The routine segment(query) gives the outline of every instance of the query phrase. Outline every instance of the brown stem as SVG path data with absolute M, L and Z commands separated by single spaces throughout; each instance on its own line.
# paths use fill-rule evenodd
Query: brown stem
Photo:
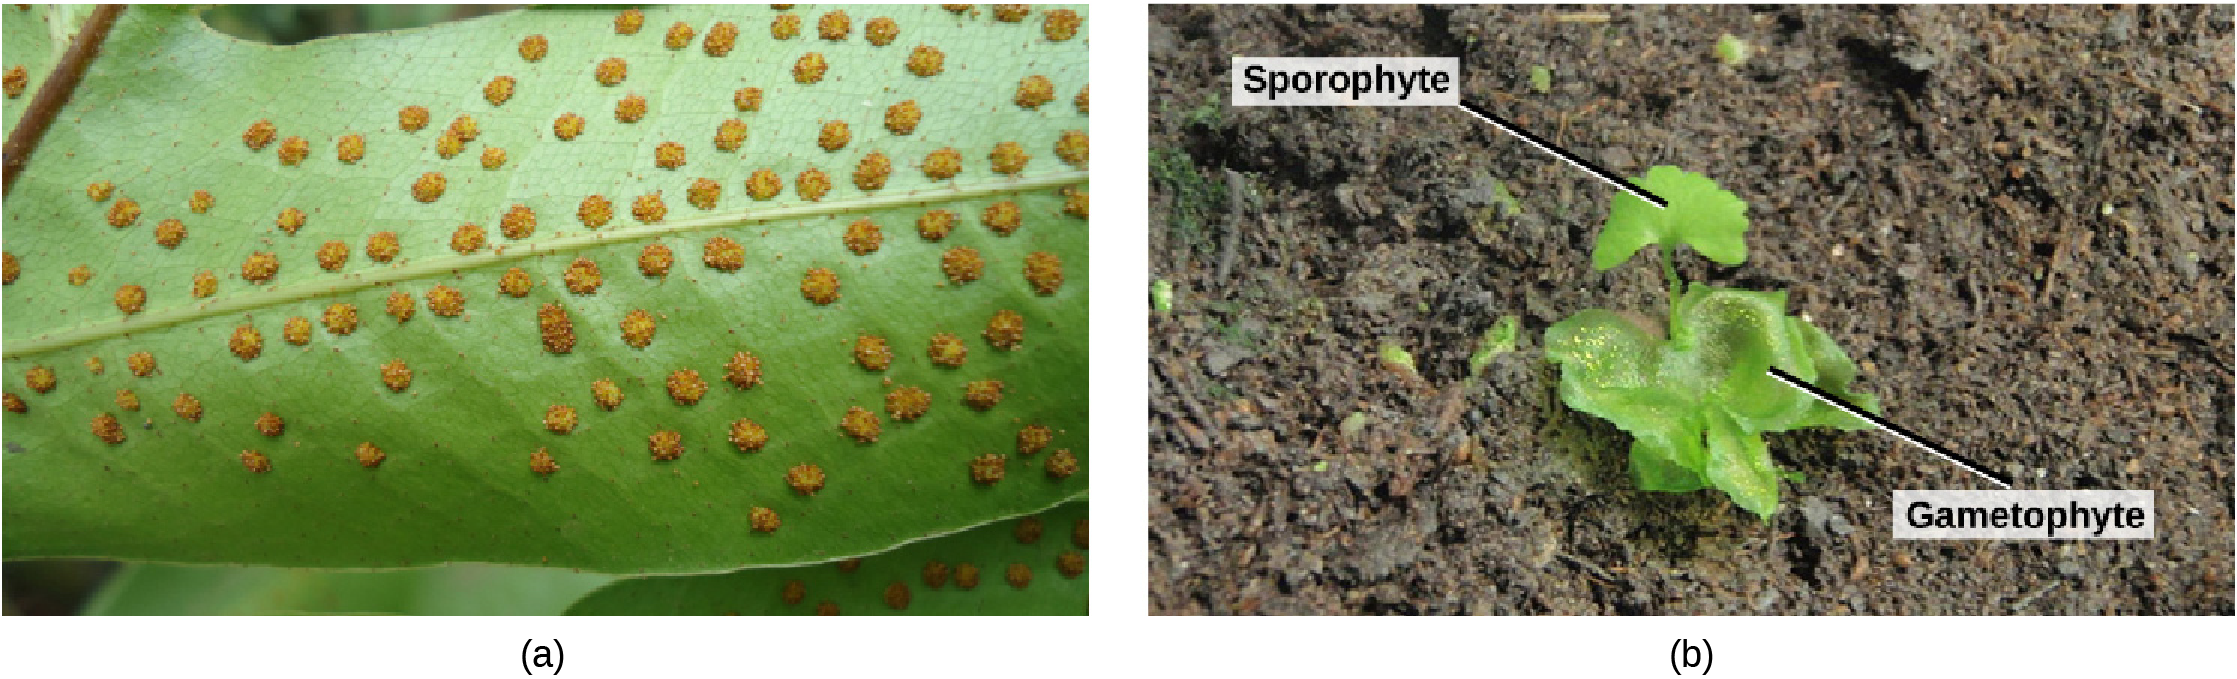
M 0 159 L 0 195 L 12 192 L 17 178 L 48 128 L 68 101 L 125 6 L 111 4 L 99 6 L 77 34 L 69 48 L 42 86 L 5 142 L 4 159 Z

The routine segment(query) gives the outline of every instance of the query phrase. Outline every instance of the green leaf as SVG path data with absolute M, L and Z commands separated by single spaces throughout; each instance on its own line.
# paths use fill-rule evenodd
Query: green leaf
M 852 573 L 833 565 L 754 569 L 714 575 L 639 578 L 620 581 L 590 594 L 568 610 L 570 615 L 805 615 L 817 613 L 820 603 L 831 602 L 839 614 L 986 615 L 1087 615 L 1090 572 L 1067 578 L 1059 572 L 1058 560 L 1074 554 L 1085 567 L 1087 504 L 1072 502 L 1033 518 L 1041 524 L 1041 537 L 1031 545 L 1020 542 L 1017 521 L 997 522 L 952 535 L 922 541 L 864 559 Z M 980 570 L 977 587 L 966 590 L 958 584 L 954 572 L 967 562 Z M 927 585 L 926 567 L 937 560 L 948 571 L 942 587 Z M 1022 589 L 1005 581 L 1011 564 L 1022 564 L 1031 575 Z M 889 606 L 888 594 L 896 583 L 907 589 L 906 609 Z M 788 582 L 800 582 L 803 599 L 789 605 L 783 597 Z
M 84 611 L 90 615 L 262 615 L 291 614 L 506 615 L 558 615 L 580 597 L 616 578 L 559 569 L 471 564 L 393 571 L 338 571 L 260 567 L 129 564 L 103 587 Z
M 1717 58 L 1727 66 L 1738 66 L 1744 64 L 1749 58 L 1751 51 L 1750 45 L 1745 41 L 1735 36 L 1728 34 L 1724 34 L 1717 41 L 1714 48 Z
M 642 32 L 617 36 L 610 11 L 534 9 L 419 29 L 272 47 L 216 35 L 191 11 L 155 6 L 128 10 L 5 203 L 5 249 L 22 274 L 5 288 L 4 379 L 28 412 L 0 414 L 4 432 L 5 557 L 94 557 L 326 567 L 384 567 L 477 562 L 563 566 L 601 572 L 694 572 L 832 560 L 1041 510 L 1086 493 L 1088 302 L 1087 172 L 1058 159 L 1059 139 L 1086 126 L 1087 35 L 1050 42 L 1040 18 L 1016 24 L 928 7 L 855 8 L 850 40 L 817 40 L 813 12 L 800 38 L 774 40 L 766 6 L 648 7 Z M 1013 449 L 1024 424 L 1046 425 L 1082 471 L 1062 479 L 1043 472 L 1052 455 L 1009 456 L 1004 481 L 973 483 L 972 459 Z M 661 46 L 668 25 L 688 21 L 702 39 L 719 19 L 741 28 L 728 56 Z M 311 146 L 299 167 L 243 145 L 242 133 L 261 118 Z M 568 310 L 576 343 L 564 356 L 543 349 L 537 310 L 548 302 Z M 444 126 L 462 113 L 476 117 L 481 135 L 454 159 L 435 153 Z M 885 414 L 886 395 L 908 385 L 932 395 L 923 419 L 902 423 Z M 744 268 L 727 273 L 701 263 L 702 245 L 719 235 L 744 245 Z M 974 247 L 986 265 L 979 281 L 955 284 L 942 271 L 943 252 Z M 816 267 L 837 271 L 842 298 L 826 306 L 803 299 L 803 275 Z M 857 366 L 852 348 L 860 335 L 885 337 L 895 358 L 883 373 Z M 570 294 L 560 280 L 577 257 L 597 263 L 605 283 L 593 295 Z M 670 399 L 664 382 L 679 369 L 695 369 L 711 390 L 694 406 Z M 760 358 L 763 382 L 744 390 L 724 383 L 724 364 L 742 350 Z M 1003 310 L 1024 318 L 1023 345 L 1004 352 L 982 335 Z M 882 190 L 858 189 L 850 177 L 871 151 L 887 155 L 894 169 Z M 936 332 L 957 335 L 969 351 L 960 369 L 933 365 L 926 350 Z M 1035 252 L 1061 260 L 1063 283 L 1044 295 L 1023 275 Z M 839 426 L 852 406 L 884 420 L 875 443 L 856 443 Z M 726 439 L 737 419 L 750 417 L 770 434 L 766 449 L 742 453 Z M 922 123 L 906 137 L 884 127 L 887 106 L 905 99 L 922 106 Z M 1006 237 L 981 224 L 981 212 L 1004 200 L 1020 208 L 1023 226 Z M 882 248 L 855 255 L 841 235 L 862 218 L 883 228 Z M 1047 77 L 1057 99 L 1034 110 L 1013 102 L 1026 75 Z M 354 304 L 361 327 L 345 336 L 317 327 L 329 304 Z M 986 412 L 964 405 L 967 382 L 999 379 L 1005 397 Z M 613 201 L 615 217 L 601 229 L 584 228 L 576 209 L 592 193 Z M 654 242 L 672 248 L 676 262 L 664 278 L 639 274 L 639 255 Z M 625 345 L 620 324 L 635 309 L 658 321 L 648 347 Z M 940 148 L 960 151 L 962 174 L 935 181 L 918 168 Z M 786 191 L 768 202 L 750 199 L 744 182 L 760 168 L 781 176 Z M 945 52 L 945 72 L 920 78 L 905 65 L 917 44 Z M 498 222 L 515 203 L 536 212 L 535 234 L 508 239 Z M 1016 175 L 996 174 L 989 154 L 1012 141 L 1033 157 Z M 958 216 L 945 241 L 920 239 L 915 222 L 933 209 Z M 426 297 L 439 284 L 464 293 L 463 316 L 435 316 Z M 486 228 L 492 248 L 453 253 L 452 232 L 468 221 Z M 818 464 L 828 482 L 812 497 L 788 486 L 787 469 Z M 365 256 L 370 234 L 397 232 L 403 254 L 385 265 Z M 861 38 L 867 21 L 882 14 L 900 25 L 900 39 L 880 48 Z M 252 252 L 276 254 L 278 276 L 258 285 L 240 273 Z M 545 411 L 555 403 L 574 407 L 581 424 L 565 436 L 545 430 Z M 750 127 L 741 151 L 715 148 L 717 125 L 735 117 Z M 808 51 L 822 54 L 830 71 L 815 84 L 795 83 L 794 66 Z M 680 433 L 683 456 L 655 462 L 647 441 L 657 430 Z M 651 224 L 630 215 L 634 197 L 663 193 L 667 219 Z M 591 383 L 613 379 L 627 398 L 611 413 L 592 404 Z M 818 202 L 800 196 L 797 177 L 816 167 L 835 188 Z M 703 211 L 685 198 L 697 177 L 722 186 L 720 204 Z M 245 324 L 263 337 L 255 359 L 236 358 L 228 341 Z M 414 199 L 415 182 L 426 172 L 444 173 L 448 190 L 431 203 Z M 500 276 L 517 266 L 535 281 L 524 299 L 499 294 Z M 825 121 L 848 122 L 853 140 L 835 152 L 818 147 Z M 616 122 L 616 103 L 632 92 L 650 100 L 642 122 Z M 145 286 L 145 310 L 126 316 L 113 301 L 122 284 Z M 628 60 L 626 81 L 601 87 L 592 73 L 609 56 Z M 338 273 L 321 270 L 315 252 L 334 240 L 351 255 Z M 656 146 L 674 140 L 688 151 L 682 169 L 655 167 Z M 107 210 L 130 197 L 145 213 L 124 229 L 108 224 Z M 391 391 L 379 367 L 397 359 L 414 372 L 408 390 Z M 434 113 L 427 130 L 399 130 L 398 111 L 413 104 Z M 556 140 L 553 121 L 569 111 L 588 119 L 579 139 Z M 390 292 L 406 293 L 418 312 L 403 323 L 382 313 Z M 177 218 L 188 232 L 176 249 L 156 245 L 157 223 Z M 761 506 L 783 518 L 776 533 L 749 531 L 746 514 Z M 500 74 L 518 79 L 503 106 L 484 100 L 484 85 Z M 299 316 L 316 327 L 303 347 L 283 341 L 283 322 Z M 366 154 L 354 165 L 337 160 L 338 139 L 363 134 Z M 104 413 L 119 418 L 123 443 L 103 443 L 91 424 Z M 527 63 L 518 44 L 532 33 L 548 37 L 548 56 Z M 299 233 L 280 232 L 274 218 L 290 206 L 310 215 Z M 352 452 L 363 441 L 386 451 L 379 468 L 361 467 Z M 24 389 L 35 366 L 59 376 L 49 394 Z M 159 369 L 139 378 L 126 367 L 131 353 L 151 352 Z M 214 297 L 194 298 L 192 277 L 206 270 L 219 277 Z M 8 34 L 7 63 L 47 46 Z M 530 470 L 534 451 L 548 450 L 561 469 L 545 478 Z M 737 111 L 735 89 L 762 88 L 760 111 Z M 267 438 L 253 424 L 267 411 L 286 420 L 284 434 Z M 199 422 L 172 413 L 179 393 L 200 399 Z M 271 462 L 268 474 L 248 471 L 240 454 L 253 448 Z M 207 214 L 188 209 L 195 189 L 215 196 Z M 108 202 L 89 200 L 87 184 L 114 182 Z M 485 148 L 508 151 L 500 169 L 483 169 Z M 78 264 L 94 272 L 83 287 L 65 280 Z M 136 392 L 139 411 L 119 406 L 121 389 Z
M 1646 245 L 1655 244 L 1667 249 L 1683 244 L 1724 265 L 1733 266 L 1745 262 L 1746 203 L 1705 176 L 1668 166 L 1655 166 L 1645 176 L 1632 179 L 1635 184 L 1669 203 L 1664 209 L 1628 193 L 1614 193 L 1608 220 L 1596 242 L 1593 257 L 1596 270 L 1608 270 L 1623 263 Z
M 1773 365 L 1876 413 L 1876 399 L 1847 391 L 1856 368 L 1832 340 L 1808 322 L 1785 314 L 1784 292 L 1757 292 L 1696 284 L 1677 300 L 1674 338 L 1664 342 L 1630 317 L 1601 309 L 1586 309 L 1557 324 L 1547 332 L 1547 355 L 1562 366 L 1559 394 L 1570 408 L 1604 418 L 1635 437 L 1630 454 L 1632 476 L 1641 490 L 1688 491 L 1712 486 L 1731 494 L 1736 504 L 1766 517 L 1777 509 L 1779 472 L 1759 434 L 1817 426 L 1857 429 L 1869 425 L 1771 377 L 1765 371 Z

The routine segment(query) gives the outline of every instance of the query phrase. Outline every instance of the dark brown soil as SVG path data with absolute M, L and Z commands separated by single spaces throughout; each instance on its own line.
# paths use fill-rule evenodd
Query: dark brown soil
M 1150 600 L 1153 613 L 1794 614 L 2232 614 L 2232 143 L 2232 12 L 2228 6 L 2078 7 L 1346 7 L 1152 7 L 1152 276 L 1175 286 L 1174 312 L 1150 317 Z M 1988 483 L 1878 431 L 1773 434 L 1774 456 L 1807 480 L 1785 484 L 1784 508 L 1766 525 L 1715 492 L 1652 494 L 1630 488 L 1621 430 L 1560 405 L 1539 345 L 1548 325 L 1591 306 L 1663 314 L 1661 273 L 1648 256 L 1601 274 L 1588 261 L 1612 189 L 1456 110 L 1436 108 L 1225 108 L 1227 59 L 1232 56 L 1463 56 L 1465 97 L 1628 177 L 1662 163 L 1705 174 L 1750 202 L 1749 262 L 1727 269 L 1682 252 L 1685 278 L 1791 292 L 1791 302 L 1848 349 L 1890 418 L 2015 478 L 2020 488 L 2157 490 L 2156 541 L 1895 542 L 1889 534 L 1894 489 L 1991 489 Z M 1470 382 L 1465 359 L 1481 333 L 1507 313 L 1521 317 L 1522 344 Z M 1716 62 L 1711 45 L 1726 32 L 1748 39 L 1758 52 L 1737 69 Z M 1386 341 L 1412 350 L 1420 377 L 1381 369 L 1374 353 Z M 1519 215 L 1494 211 L 1494 179 L 1514 195 Z M 1530 88 L 1531 65 L 1552 69 L 1551 92 Z M 1365 426 L 1347 436 L 1338 424 L 1357 412 Z M 1605 12 L 1606 22 L 1574 21 L 1573 12 Z

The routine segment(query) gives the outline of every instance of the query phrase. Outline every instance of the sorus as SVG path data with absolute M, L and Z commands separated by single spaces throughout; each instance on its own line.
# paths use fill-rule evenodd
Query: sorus
M 858 189 L 865 191 L 874 191 L 882 189 L 891 173 L 892 167 L 890 159 L 882 152 L 872 152 L 861 159 L 853 176 L 854 182 Z
M 92 183 L 87 186 L 87 195 L 94 202 L 98 203 L 107 201 L 113 193 L 114 183 L 105 180 Z
M 197 273 L 193 278 L 191 294 L 196 298 L 207 298 L 215 294 L 217 279 L 213 272 L 205 270 Z
M 1078 463 L 1073 453 L 1067 449 L 1061 449 L 1054 452 L 1046 462 L 1045 471 L 1048 476 L 1054 479 L 1064 480 L 1078 471 Z
M 1022 212 L 1014 201 L 1001 201 L 988 206 L 982 213 L 982 223 L 1001 236 L 1012 235 L 1022 224 Z
M 115 294 L 115 303 L 118 309 L 126 314 L 136 314 L 142 310 L 146 301 L 146 291 L 142 286 L 129 284 L 120 287 Z
M 921 77 L 930 77 L 940 74 L 944 67 L 944 54 L 936 48 L 920 45 L 913 49 L 911 54 L 908 58 L 906 64 L 910 72 Z
M 1040 75 L 1029 75 L 1020 81 L 1013 99 L 1017 105 L 1026 109 L 1035 109 L 1054 99 L 1054 88 L 1050 80 Z
M 643 25 L 645 18 L 643 12 L 638 9 L 628 9 L 617 15 L 615 19 L 615 30 L 617 34 L 626 35 L 632 35 L 638 32 Z
M 1037 544 L 1044 533 L 1044 525 L 1038 517 L 1029 516 L 1020 519 L 1014 526 L 1013 536 L 1020 544 L 1029 545 Z
M 190 195 L 189 204 L 190 211 L 196 214 L 205 214 L 214 204 L 214 197 L 207 190 L 196 190 Z
M 684 451 L 682 439 L 678 432 L 666 430 L 659 430 L 648 436 L 648 448 L 656 461 L 665 461 L 678 459 Z
M 796 15 L 787 13 L 777 15 L 771 22 L 771 34 L 773 38 L 780 40 L 788 40 L 798 36 L 801 26 L 801 19 Z
M 746 188 L 750 196 L 757 200 L 768 200 L 781 193 L 783 187 L 781 179 L 774 171 L 764 168 L 755 171 L 746 183 Z
M 242 277 L 247 280 L 260 283 L 269 280 L 276 274 L 279 264 L 276 256 L 269 252 L 263 251 L 258 251 L 251 254 L 244 262 L 242 266 Z
M 547 476 L 555 472 L 560 468 L 553 457 L 544 449 L 540 448 L 530 455 L 530 468 L 534 473 Z
M 535 231 L 537 224 L 535 215 L 532 209 L 522 204 L 514 204 L 500 219 L 500 230 L 508 239 L 522 239 L 531 236 Z
M 742 267 L 745 253 L 741 245 L 726 237 L 717 236 L 707 241 L 703 248 L 703 262 L 707 267 L 726 272 L 735 271 Z
M 596 81 L 605 86 L 617 85 L 625 80 L 627 75 L 627 62 L 620 58 L 608 58 L 601 61 L 597 66 L 594 73 Z
M 553 129 L 555 137 L 563 141 L 573 140 L 583 132 L 587 121 L 582 117 L 572 112 L 568 112 L 555 119 Z
M 523 297 L 531 290 L 532 280 L 524 270 L 514 266 L 501 276 L 499 283 L 499 288 L 502 293 L 515 298 Z
M 407 390 L 411 383 L 413 374 L 409 367 L 400 359 L 394 359 L 379 367 L 380 376 L 384 384 L 394 392 L 402 392 Z
M 1061 134 L 1060 138 L 1055 147 L 1055 152 L 1063 161 L 1077 168 L 1086 169 L 1089 161 L 1089 146 L 1087 133 L 1080 130 L 1067 130 Z
M 1057 557 L 1057 567 L 1061 575 L 1067 578 L 1075 578 L 1084 573 L 1086 566 L 1086 560 L 1084 556 L 1074 551 L 1066 550 Z
M 229 340 L 228 346 L 231 352 L 244 361 L 253 360 L 261 354 L 262 341 L 260 332 L 251 325 L 244 324 L 237 327 Z
M 800 173 L 796 179 L 796 192 L 802 197 L 810 201 L 820 201 L 820 198 L 827 194 L 832 186 L 827 175 L 819 169 L 811 168 Z
M 769 437 L 765 429 L 757 423 L 749 419 L 742 418 L 731 423 L 729 440 L 740 452 L 754 452 L 763 449 L 768 442 Z
M 1080 113 L 1084 115 L 1089 113 L 1089 87 L 1084 85 L 1075 98 L 1074 102 L 1077 109 Z
M 603 378 L 595 381 L 592 386 L 592 393 L 595 403 L 608 412 L 618 408 L 624 398 L 622 391 L 612 380 Z
M 34 392 L 43 394 L 51 392 L 57 384 L 57 375 L 51 368 L 44 366 L 34 366 L 26 371 L 25 376 L 26 386 Z M 152 368 L 152 359 L 149 360 Z M 145 354 L 134 354 L 140 356 Z
M 401 291 L 391 293 L 386 301 L 386 312 L 397 320 L 400 324 L 408 321 L 414 314 L 416 310 L 415 303 L 412 296 Z
M 942 588 L 948 581 L 950 574 L 948 565 L 940 561 L 935 560 L 927 562 L 922 570 L 923 580 L 927 587 L 934 589 Z
M 1025 277 L 1040 295 L 1050 295 L 1056 293 L 1063 281 L 1062 263 L 1056 254 L 1037 250 L 1026 257 Z
M 644 247 L 640 256 L 637 261 L 642 274 L 648 277 L 664 277 L 674 262 L 673 252 L 667 246 L 656 243 Z
M 485 148 L 480 157 L 481 163 L 485 170 L 493 170 L 501 168 L 507 160 L 507 153 L 504 149 L 492 146 Z
M 737 90 L 734 95 L 734 103 L 737 110 L 741 112 L 749 112 L 758 111 L 761 105 L 763 94 L 761 89 L 749 87 Z
M 365 153 L 365 144 L 363 136 L 354 134 L 341 137 L 337 143 L 337 159 L 341 162 L 347 164 L 354 164 L 363 158 Z
M 596 229 L 608 223 L 613 215 L 613 206 L 611 202 L 599 195 L 594 194 L 584 198 L 578 209 L 578 216 L 580 220 L 587 228 Z
M 760 384 L 762 376 L 761 363 L 758 358 L 749 352 L 739 351 L 725 365 L 725 380 L 735 387 L 742 389 L 750 389 Z
M 714 140 L 715 145 L 719 150 L 727 152 L 734 152 L 740 149 L 747 136 L 748 130 L 746 125 L 741 119 L 731 118 L 719 124 Z
M 990 320 L 984 333 L 986 340 L 998 349 L 1011 350 L 1022 344 L 1025 328 L 1023 318 L 1015 312 L 1006 309 L 997 312 Z
M 297 166 L 308 156 L 309 148 L 308 141 L 299 136 L 291 136 L 282 141 L 277 157 L 283 166 Z
M 948 250 L 942 255 L 941 269 L 952 283 L 959 285 L 978 280 L 983 273 L 984 263 L 976 249 L 969 247 L 956 247 Z
M 369 468 L 377 468 L 385 459 L 386 455 L 379 447 L 370 442 L 361 442 L 354 451 L 356 458 L 362 467 Z
M 872 45 L 882 47 L 892 42 L 898 35 L 898 25 L 893 19 L 886 17 L 877 17 L 867 23 L 865 29 L 865 37 Z
M 781 525 L 781 521 L 777 513 L 772 509 L 756 506 L 749 511 L 749 525 L 756 531 L 766 533 L 775 532 Z
M 136 393 L 130 389 L 119 389 L 116 396 L 116 402 L 119 408 L 129 411 L 137 411 L 141 408 L 139 398 Z
M 335 303 L 326 308 L 322 315 L 323 322 L 328 332 L 333 335 L 344 336 L 351 334 L 358 326 L 358 315 L 354 305 L 343 303 Z
M 725 57 L 735 47 L 739 32 L 739 28 L 732 22 L 718 22 L 711 27 L 703 42 L 703 48 L 706 54 L 713 57 Z
M 308 344 L 312 331 L 312 325 L 308 318 L 298 316 L 294 316 L 287 319 L 283 324 L 283 339 L 291 344 L 300 346 Z
M 994 171 L 1000 174 L 1013 175 L 1022 171 L 1031 158 L 1017 142 L 1011 141 L 1006 141 L 997 144 L 989 156 Z
M 616 119 L 623 123 L 635 123 L 642 119 L 647 110 L 647 100 L 641 96 L 632 94 L 623 98 L 617 105 L 615 113 Z
M 436 151 L 441 158 L 448 159 L 453 158 L 464 150 L 465 140 L 454 131 L 446 130 L 440 136 L 435 146 Z
M 975 409 L 983 411 L 990 409 L 999 403 L 1003 397 L 1004 384 L 997 380 L 979 380 L 966 383 L 965 398 L 966 404 Z
M 1044 37 L 1048 40 L 1054 42 L 1068 41 L 1076 35 L 1082 21 L 1075 11 L 1068 9 L 1057 9 L 1047 13 L 1044 18 Z
M 107 220 L 113 227 L 122 228 L 135 224 L 142 212 L 137 202 L 128 198 L 121 198 L 107 211 Z
M 709 387 L 696 370 L 688 369 L 680 369 L 670 373 L 665 384 L 672 398 L 680 405 L 694 405 L 702 399 Z
M 74 286 L 81 286 L 89 282 L 93 274 L 92 270 L 86 265 L 81 264 L 72 268 L 68 273 L 68 282 Z
M 858 256 L 871 254 L 877 251 L 882 243 L 882 231 L 875 223 L 865 217 L 852 222 L 847 229 L 842 240 L 849 250 Z
M 819 37 L 828 41 L 843 41 L 851 31 L 851 22 L 848 16 L 842 11 L 833 11 L 825 14 L 820 18 L 818 23 Z
M 621 323 L 620 327 L 623 338 L 630 346 L 641 349 L 649 345 L 653 339 L 656 332 L 656 324 L 652 315 L 641 309 L 629 311 Z
M 846 146 L 851 139 L 851 133 L 847 124 L 842 121 L 826 121 L 823 125 L 819 136 L 818 145 L 828 152 L 834 152 Z
M 255 429 L 260 433 L 268 437 L 277 437 L 284 433 L 285 424 L 283 419 L 274 413 L 266 411 L 255 422 Z
M 198 422 L 204 412 L 198 399 L 189 394 L 181 393 L 174 399 L 173 410 L 178 416 L 190 422 Z
M 520 56 L 527 62 L 537 62 L 544 58 L 548 51 L 549 43 L 547 38 L 541 34 L 535 34 L 524 38 L 520 43 L 518 48 Z
M 698 178 L 687 191 L 687 201 L 694 206 L 704 210 L 714 209 L 718 205 L 721 192 L 721 184 L 710 178 Z
M 811 84 L 819 82 L 828 70 L 828 66 L 823 56 L 816 52 L 810 52 L 800 58 L 793 67 L 793 72 L 796 82 L 802 84 Z
M 886 398 L 886 408 L 888 415 L 899 421 L 912 421 L 922 416 L 928 409 L 931 402 L 931 395 L 922 389 L 914 386 L 903 386 L 889 393 Z
M 346 264 L 349 254 L 349 247 L 343 241 L 328 241 L 323 243 L 316 253 L 316 257 L 321 267 L 329 272 L 338 271 Z
M 824 474 L 820 467 L 810 464 L 803 464 L 790 468 L 785 475 L 787 483 L 798 493 L 806 495 L 813 495 L 823 487 L 826 479 Z
M 260 151 L 276 138 L 276 127 L 267 119 L 260 119 L 252 124 L 244 133 L 242 138 L 245 144 L 254 151 Z
M 892 134 L 904 136 L 913 133 L 922 118 L 922 110 L 912 98 L 888 107 L 884 118 L 885 126 Z
M 543 345 L 548 353 L 565 354 L 570 352 L 575 343 L 572 323 L 568 313 L 559 305 L 552 303 L 546 303 L 539 309 L 538 318 Z
M 544 422 L 545 426 L 549 431 L 560 434 L 570 434 L 579 421 L 577 413 L 572 407 L 560 404 L 554 404 L 548 407 Z
M 1017 436 L 1017 446 L 1020 456 L 1030 456 L 1037 453 L 1046 447 L 1053 439 L 1053 431 L 1044 425 L 1034 424 L 1021 428 Z
M 969 470 L 972 481 L 984 485 L 990 485 L 1000 481 L 1005 475 L 1006 456 L 991 453 L 981 455 L 969 461 Z
M 997 20 L 1004 22 L 1020 22 L 1030 14 L 1030 6 L 1022 4 L 995 4 L 993 8 Z
M 155 230 L 155 236 L 157 244 L 166 248 L 174 248 L 182 242 L 186 235 L 186 230 L 182 221 L 175 219 L 166 219 L 159 223 Z
M 655 193 L 638 196 L 633 202 L 632 213 L 634 217 L 642 223 L 648 224 L 661 222 L 665 217 L 667 210 L 659 194 Z
M 1031 570 L 1025 563 L 1012 563 L 1007 567 L 1005 579 L 1013 588 L 1024 589 L 1030 585 L 1032 578 Z
M 926 240 L 936 242 L 945 238 L 952 230 L 956 216 L 953 212 L 943 209 L 933 209 L 921 215 L 917 221 L 917 227 L 921 237 Z
M 244 450 L 239 456 L 246 469 L 254 473 L 267 473 L 271 468 L 269 458 L 261 453 L 253 450 Z
M 415 182 L 413 188 L 413 194 L 416 200 L 425 203 L 435 201 L 443 195 L 447 182 L 441 173 L 429 172 L 422 175 Z
M 866 335 L 858 335 L 853 352 L 856 362 L 864 368 L 873 371 L 882 371 L 890 367 L 894 355 L 882 337 Z
M 579 295 L 586 295 L 595 293 L 602 283 L 602 276 L 596 264 L 586 259 L 580 258 L 571 263 L 563 279 L 571 293 Z
M 398 115 L 400 129 L 408 132 L 423 129 L 430 121 L 430 112 L 423 106 L 412 105 L 400 109 Z
M 517 81 L 510 76 L 498 76 L 485 85 L 484 92 L 485 98 L 492 106 L 502 106 L 512 97 Z
M 935 180 L 944 180 L 952 178 L 960 172 L 961 166 L 960 153 L 952 148 L 941 148 L 927 155 L 922 167 L 924 174 L 928 177 Z
M 940 333 L 933 336 L 928 347 L 928 356 L 937 365 L 950 368 L 961 367 L 966 361 L 968 350 L 964 343 L 955 335 L 950 333 Z
M 911 594 L 905 583 L 899 582 L 892 582 L 884 592 L 884 600 L 887 605 L 894 610 L 906 610 L 911 600 Z
M 446 285 L 436 285 L 426 293 L 427 301 L 429 309 L 438 316 L 453 317 L 463 314 L 464 299 L 462 293 L 456 289 Z
M 877 417 L 869 411 L 859 407 L 851 407 L 842 417 L 840 427 L 843 432 L 860 443 L 871 443 L 876 441 L 881 431 L 881 425 Z
M 398 235 L 392 231 L 382 231 L 375 233 L 368 237 L 365 250 L 368 258 L 378 262 L 389 262 L 400 253 L 400 241 Z
M 828 305 L 838 300 L 840 296 L 840 281 L 834 272 L 827 268 L 817 267 L 806 271 L 801 286 L 801 292 L 806 299 L 818 305 Z
M 678 50 L 688 47 L 696 31 L 686 22 L 675 22 L 666 34 L 664 43 L 666 47 L 672 50 Z
M 478 138 L 479 131 L 478 122 L 470 115 L 461 115 L 449 125 L 448 131 L 454 133 L 463 141 L 472 142 Z
M 682 144 L 670 141 L 661 143 L 656 149 L 656 166 L 671 170 L 679 168 L 686 163 L 686 151 Z
M 455 230 L 450 240 L 450 245 L 453 250 L 461 254 L 468 254 L 479 250 L 486 244 L 486 232 L 476 224 L 470 222 L 462 225 Z
M 156 359 L 148 352 L 143 351 L 130 354 L 127 358 L 128 369 L 137 377 L 148 377 L 154 374 L 157 367 Z M 49 370 L 47 379 L 48 389 L 52 387 L 52 374 Z M 33 390 L 38 390 L 35 384 Z M 33 370 L 41 370 L 39 367 Z

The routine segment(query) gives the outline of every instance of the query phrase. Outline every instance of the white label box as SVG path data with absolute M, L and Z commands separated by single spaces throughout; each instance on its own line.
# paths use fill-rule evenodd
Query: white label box
M 1458 106 L 1461 80 L 1459 58 L 1449 57 L 1356 58 L 1238 57 L 1231 58 L 1231 106 Z
M 1893 503 L 1894 521 L 1893 537 L 1897 539 L 1986 539 L 2009 540 L 2085 539 L 2154 539 L 2157 516 L 2154 491 L 2143 490 L 1896 490 Z

